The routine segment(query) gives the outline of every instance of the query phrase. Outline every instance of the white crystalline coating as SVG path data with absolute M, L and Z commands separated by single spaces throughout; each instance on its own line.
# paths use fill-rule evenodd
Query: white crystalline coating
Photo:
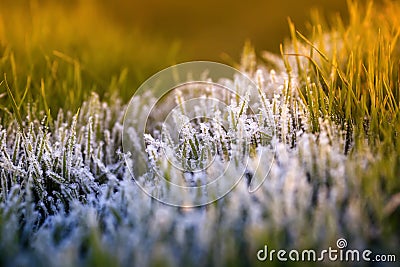
M 287 73 L 260 70 L 256 72 L 262 86 L 260 95 L 250 95 L 249 100 L 258 97 L 254 114 L 241 114 L 240 101 L 229 101 L 226 110 L 213 110 L 214 120 L 200 122 L 197 128 L 188 124 L 190 118 L 176 114 L 177 121 L 183 128 L 181 143 L 175 143 L 165 130 L 159 136 L 145 135 L 146 147 L 139 141 L 139 134 L 132 125 L 124 137 L 156 163 L 174 184 L 195 186 L 213 183 L 213 173 L 223 174 L 217 189 L 204 192 L 202 187 L 190 189 L 185 197 L 189 202 L 193 196 L 204 194 L 212 197 L 231 188 L 229 179 L 241 175 L 253 180 L 262 180 L 267 172 L 269 177 L 253 194 L 249 194 L 245 178 L 227 196 L 206 207 L 192 209 L 171 207 L 155 201 L 141 190 L 133 179 L 127 167 L 136 164 L 138 155 L 130 152 L 121 153 L 121 144 L 123 109 L 121 105 L 109 106 L 94 95 L 84 103 L 78 116 L 60 112 L 51 134 L 40 125 L 41 118 L 33 119 L 33 131 L 15 135 L 17 124 L 0 130 L 0 242 L 1 246 L 0 257 L 4 265 L 78 266 L 91 257 L 110 257 L 117 266 L 148 266 L 155 263 L 150 251 L 161 251 L 165 265 L 176 266 L 192 263 L 206 266 L 228 261 L 229 253 L 249 251 L 251 258 L 260 244 L 271 241 L 281 245 L 280 233 L 286 233 L 291 239 L 289 245 L 301 248 L 305 231 L 309 240 L 330 246 L 333 237 L 345 232 L 362 247 L 369 244 L 365 233 L 374 233 L 376 227 L 359 196 L 364 181 L 359 180 L 359 172 L 367 172 L 370 164 L 376 160 L 374 154 L 366 148 L 362 156 L 349 159 L 343 153 L 344 137 L 339 128 L 324 120 L 320 121 L 319 137 L 309 132 L 310 116 L 301 102 L 291 110 L 282 89 L 289 84 Z M 205 153 L 203 160 L 209 157 L 207 149 L 215 146 L 214 164 L 205 170 L 182 173 L 171 167 L 170 162 L 164 159 L 183 149 L 184 142 L 192 169 L 199 167 L 201 152 Z M 151 93 L 133 99 L 134 106 L 131 110 L 137 121 L 145 120 Z M 242 165 L 240 158 L 245 150 L 241 145 L 241 139 L 250 139 L 251 147 L 245 174 L 240 172 Z M 163 194 L 157 180 L 150 184 L 155 193 Z M 237 79 L 224 83 L 240 87 L 244 83 Z M 294 129 L 292 122 L 294 118 L 301 118 L 301 125 Z M 197 134 L 199 143 L 198 147 L 189 145 Z M 173 187 L 171 195 L 178 195 L 182 192 Z M 275 124 L 277 129 L 269 129 L 271 119 Z M 267 163 L 276 157 L 271 169 Z M 226 168 L 229 159 L 236 163 Z M 367 222 L 362 228 L 355 222 Z M 20 246 L 19 240 L 30 245 Z M 142 177 L 150 176 L 154 173 L 146 173 Z M 291 147 L 294 139 L 296 146 Z
M 246 170 L 250 154 L 250 148 L 265 145 L 269 142 L 266 138 L 261 138 L 258 128 L 262 128 L 265 135 L 273 137 L 275 120 L 272 118 L 260 120 L 261 113 L 257 113 L 258 100 L 257 96 L 261 91 L 248 76 L 229 66 L 213 62 L 188 62 L 167 68 L 151 77 L 137 90 L 136 95 L 128 106 L 124 120 L 123 139 L 124 151 L 133 154 L 133 165 L 127 165 L 137 183 L 144 192 L 158 201 L 175 206 L 200 206 L 212 203 L 227 194 L 241 179 Z M 145 98 L 149 108 L 138 114 L 137 97 Z M 216 172 L 210 172 L 208 169 L 219 160 L 226 162 L 226 166 Z M 237 174 L 228 177 L 227 172 L 239 167 Z M 132 127 L 137 136 L 136 141 L 130 139 Z M 271 115 L 270 107 L 264 106 L 265 114 Z M 136 118 L 144 113 L 144 122 Z M 151 88 L 158 88 L 152 91 L 153 96 L 149 95 Z M 206 177 L 196 177 L 200 173 Z M 181 173 L 177 175 L 171 169 Z M 266 124 L 272 126 L 267 129 Z

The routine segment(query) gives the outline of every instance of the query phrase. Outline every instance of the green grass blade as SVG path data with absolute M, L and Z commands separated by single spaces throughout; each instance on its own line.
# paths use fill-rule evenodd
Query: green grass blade
M 23 129 L 23 124 L 21 116 L 20 111 L 14 97 L 12 92 L 8 84 L 7 80 L 7 76 L 8 75 L 4 74 L 4 83 L 7 91 L 7 93 L 11 101 L 12 108 L 14 112 L 14 115 L 18 123 L 21 130 Z M 3 81 L 1 83 L 0 81 L 0 86 L 3 82 Z

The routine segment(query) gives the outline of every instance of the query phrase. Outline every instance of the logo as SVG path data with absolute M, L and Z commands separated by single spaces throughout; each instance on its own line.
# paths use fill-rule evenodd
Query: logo
M 280 249 L 279 250 L 273 249 L 269 249 L 267 245 L 266 245 L 256 253 L 257 260 L 264 262 L 265 261 L 279 261 L 283 262 L 287 261 L 300 262 L 317 262 L 329 261 L 333 262 L 337 261 L 342 262 L 361 262 L 359 261 L 368 262 L 396 262 L 396 254 L 376 254 L 372 251 L 368 249 L 361 250 L 355 249 L 347 249 L 347 240 L 343 238 L 339 238 L 336 243 L 336 248 L 329 247 L 320 251 L 317 251 L 313 249 L 298 250 L 294 249 L 290 250 Z
M 127 107 L 125 114 L 123 128 L 123 148 L 127 165 L 134 180 L 147 195 L 166 204 L 183 207 L 194 207 L 209 204 L 227 195 L 240 181 L 243 177 L 247 178 L 250 193 L 256 191 L 264 181 L 272 164 L 274 151 L 273 140 L 275 133 L 274 119 L 261 84 L 257 84 L 245 74 L 229 66 L 220 63 L 200 61 L 201 62 L 189 62 L 169 67 L 153 75 L 138 88 Z M 267 171 L 260 171 L 260 166 Z

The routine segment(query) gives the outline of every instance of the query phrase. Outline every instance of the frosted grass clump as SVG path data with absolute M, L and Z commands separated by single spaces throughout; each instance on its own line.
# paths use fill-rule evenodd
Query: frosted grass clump
M 196 61 L 180 64 L 164 69 L 148 79 L 141 85 L 128 105 L 124 120 L 123 143 L 124 152 L 135 155 L 129 168 L 139 185 L 147 194 L 164 203 L 177 206 L 195 207 L 210 203 L 226 195 L 246 172 L 247 159 L 254 156 L 259 146 L 270 146 L 274 133 L 274 120 L 270 107 L 266 104 L 260 109 L 261 89 L 246 75 L 229 66 L 214 62 Z M 247 178 L 252 186 L 257 187 L 262 181 L 251 181 L 250 173 Z M 138 98 L 140 103 L 146 103 L 146 107 L 142 104 L 143 109 L 138 109 L 137 102 Z
M 266 83 L 269 73 L 261 69 L 254 74 L 261 86 L 258 118 L 267 115 L 263 105 L 268 105 L 277 126 L 277 138 L 271 141 L 277 144 L 276 157 L 268 178 L 254 194 L 248 193 L 247 184 L 244 180 L 226 197 L 204 208 L 188 209 L 170 207 L 154 201 L 139 189 L 124 166 L 123 157 L 119 156 L 122 114 L 119 104 L 110 105 L 100 102 L 96 95 L 84 103 L 78 114 L 60 112 L 54 124 L 54 131 L 50 132 L 44 122 L 30 116 L 26 132 L 17 131 L 17 124 L 1 131 L 1 203 L 0 207 L 1 225 L 1 258 L 4 264 L 70 266 L 101 264 L 146 266 L 159 263 L 172 266 L 191 264 L 197 266 L 234 264 L 245 266 L 256 262 L 255 252 L 265 243 L 272 247 L 324 248 L 333 244 L 338 236 L 345 236 L 355 247 L 364 248 L 369 246 L 376 228 L 365 205 L 370 205 L 368 200 L 358 198 L 362 188 L 361 173 L 367 173 L 374 163 L 374 159 L 366 160 L 360 157 L 348 157 L 343 154 L 344 141 L 340 129 L 327 120 L 320 121 L 321 129 L 318 135 L 309 132 L 309 115 L 303 106 L 294 99 L 291 106 L 281 88 L 281 84 Z M 182 146 L 171 147 L 172 150 L 181 149 L 180 153 L 189 155 L 181 159 L 201 159 L 201 153 L 208 152 L 199 145 L 193 149 L 189 140 L 201 139 L 203 144 L 213 142 L 222 157 L 231 155 L 232 147 L 223 148 L 216 140 L 226 138 L 231 132 L 215 128 L 215 135 L 209 135 L 214 124 L 201 122 L 196 129 L 188 128 L 181 141 L 187 145 L 185 153 Z M 241 125 L 252 140 L 257 140 L 256 135 L 264 130 L 259 120 L 249 121 L 232 114 L 229 120 L 231 130 Z M 166 136 L 146 136 L 147 152 L 153 161 L 157 161 L 157 153 L 169 143 Z M 256 141 L 255 154 L 249 165 L 249 173 L 256 177 L 258 173 L 251 173 L 251 167 L 257 163 L 257 150 L 269 148 Z M 232 105 L 227 112 L 238 114 L 240 106 Z M 264 93 L 276 89 L 272 99 Z M 354 227 L 354 222 L 363 222 L 362 227 Z M 10 135 L 14 130 L 18 135 Z
M 233 142 L 237 136 L 250 139 L 249 160 L 244 177 L 227 196 L 201 208 L 178 208 L 162 204 L 145 194 L 134 181 L 126 166 L 136 164 L 138 155 L 122 153 L 123 112 L 126 106 L 114 98 L 105 103 L 95 94 L 85 101 L 78 112 L 60 111 L 53 121 L 33 105 L 26 108 L 28 114 L 22 121 L 22 127 L 15 122 L 0 126 L 0 266 L 249 266 L 263 264 L 282 265 L 278 262 L 259 263 L 256 252 L 267 244 L 269 249 L 324 249 L 335 247 L 337 238 L 346 238 L 350 249 L 369 249 L 376 253 L 399 253 L 399 171 L 398 108 L 393 99 L 398 100 L 398 69 L 392 58 L 398 59 L 398 54 L 390 54 L 386 44 L 397 44 L 398 36 L 388 41 L 386 26 L 379 36 L 367 31 L 365 27 L 387 18 L 370 11 L 353 15 L 348 31 L 340 28 L 330 36 L 336 41 L 331 46 L 325 45 L 327 37 L 317 27 L 316 36 L 324 41 L 313 40 L 318 51 L 298 35 L 292 26 L 292 45 L 282 51 L 282 57 L 265 53 L 266 64 L 257 64 L 252 48 L 247 45 L 240 68 L 258 85 L 258 94 L 248 95 L 254 114 L 239 113 L 244 102 L 230 102 L 227 108 L 213 114 L 213 120 L 187 124 L 184 112 L 174 114 L 175 123 L 187 125 L 179 140 L 173 140 L 157 123 L 156 116 L 149 122 L 145 139 L 148 145 L 141 152 L 150 158 L 149 163 L 165 172 L 165 176 L 192 185 L 203 183 L 210 175 L 195 170 L 208 162 L 210 149 L 219 163 L 209 173 L 217 172 L 229 157 L 237 157 L 243 150 Z M 161 149 L 180 158 L 194 173 L 187 172 L 183 178 L 160 157 Z M 144 120 L 153 96 L 150 92 L 133 100 L 133 113 L 138 122 Z M 249 192 L 248 180 L 261 179 L 266 172 L 269 176 L 254 193 Z M 364 265 L 356 262 L 309 262 L 310 265 Z M 127 135 L 134 146 L 138 147 L 139 134 L 130 128 Z M 242 96 L 247 99 L 240 80 L 227 80 L 226 83 L 237 84 Z M 238 177 L 233 167 L 226 173 L 226 177 Z M 390 56 L 384 60 L 380 49 L 384 49 Z M 372 62 L 389 62 L 375 68 Z M 274 135 L 269 135 L 272 123 L 276 126 Z M 372 99 L 368 93 L 375 90 L 377 94 Z M 262 163 L 274 161 L 272 166 Z M 190 97 L 182 93 L 182 99 Z

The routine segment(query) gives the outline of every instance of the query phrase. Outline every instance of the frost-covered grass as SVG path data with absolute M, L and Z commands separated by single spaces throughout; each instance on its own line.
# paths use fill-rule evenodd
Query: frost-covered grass
M 398 261 L 400 210 L 400 156 L 399 123 L 400 87 L 399 3 L 388 3 L 383 6 L 349 4 L 350 18 L 348 25 L 335 18 L 330 28 L 315 14 L 308 38 L 297 32 L 291 23 L 292 39 L 283 46 L 281 56 L 264 53 L 258 62 L 250 45 L 246 46 L 239 67 L 255 80 L 272 112 L 277 127 L 275 160 L 268 178 L 254 194 L 250 194 L 244 180 L 226 197 L 208 206 L 192 209 L 170 207 L 151 199 L 137 187 L 125 165 L 121 141 L 124 104 L 116 94 L 108 99 L 93 94 L 87 98 L 78 111 L 66 108 L 56 113 L 47 110 L 51 100 L 46 93 L 53 84 L 87 86 L 79 81 L 79 68 L 72 64 L 64 78 L 52 74 L 53 65 L 38 65 L 49 75 L 42 78 L 19 72 L 17 81 L 26 80 L 36 88 L 38 96 L 23 89 L 17 91 L 13 61 L 7 56 L 0 61 L 1 70 L 7 74 L 2 84 L 0 143 L 0 265 L 19 266 L 75 266 L 86 265 L 109 266 L 235 266 L 266 265 L 257 261 L 256 252 L 266 244 L 272 249 L 325 249 L 336 246 L 336 239 L 347 238 L 349 248 L 371 249 L 375 253 L 397 253 Z M 111 86 L 127 86 L 122 74 Z M 195 136 L 188 134 L 187 145 Z M 13 55 L 6 49 L 3 55 Z M 275 261 L 269 265 L 283 265 Z M 345 263 L 327 263 L 340 266 Z M 58 77 L 64 80 L 51 82 Z M 267 146 L 258 142 L 257 147 Z

